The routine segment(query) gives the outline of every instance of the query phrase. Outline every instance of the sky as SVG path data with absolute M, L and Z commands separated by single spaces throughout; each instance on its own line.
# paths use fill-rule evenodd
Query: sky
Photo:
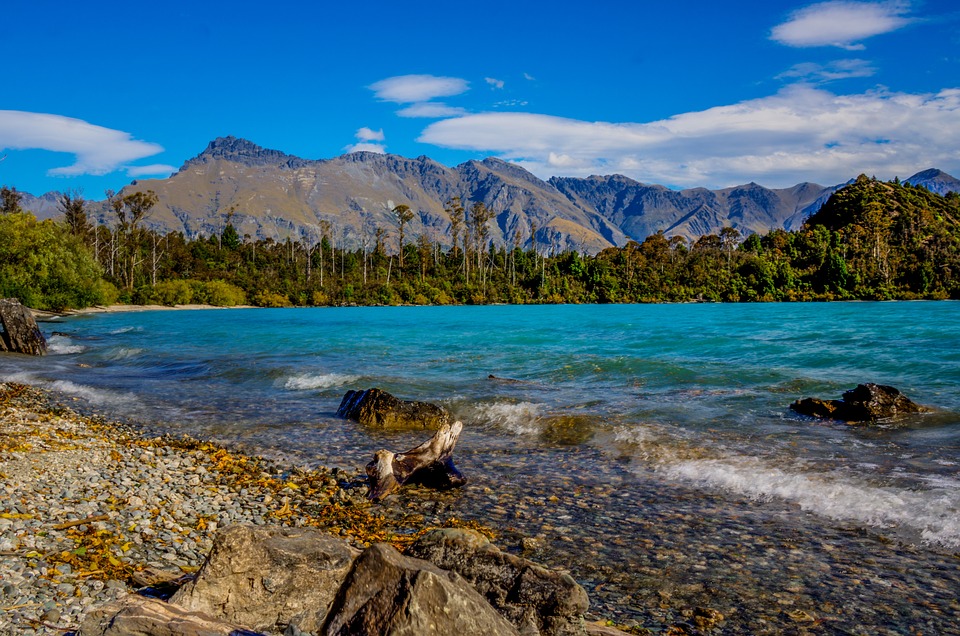
M 94 200 L 135 180 L 167 177 L 218 137 L 231 135 L 306 159 L 325 159 L 360 150 L 416 157 L 424 154 L 448 166 L 493 156 L 517 163 L 542 178 L 618 174 L 671 187 L 724 187 L 752 182 L 775 188 L 807 181 L 833 186 L 863 173 L 883 179 L 904 178 L 932 166 L 960 177 L 960 7 L 955 0 L 786 2 L 646 1 L 545 2 L 520 0 L 384 2 L 203 1 L 151 3 L 48 0 L 5 0 L 0 97 L 0 183 L 37 195 L 50 191 L 77 191 Z

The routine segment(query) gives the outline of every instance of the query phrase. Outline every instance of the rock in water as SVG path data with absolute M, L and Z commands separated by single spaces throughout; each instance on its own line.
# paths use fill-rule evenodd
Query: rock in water
M 192 611 L 204 612 L 219 619 L 243 625 L 253 629 L 272 632 L 281 631 L 291 624 L 304 631 L 316 632 L 322 623 L 338 589 L 359 552 L 344 541 L 312 528 L 261 527 L 237 525 L 222 529 L 217 534 L 210 554 L 194 581 L 186 584 L 172 597 L 170 602 Z
M 45 354 L 47 348 L 46 341 L 38 327 L 31 312 L 16 299 L 0 299 L 0 352 L 13 352 L 39 356 Z
M 873 422 L 889 419 L 902 414 L 929 412 L 930 410 L 913 402 L 897 389 L 890 386 L 867 383 L 845 392 L 840 400 L 824 400 L 816 398 L 806 398 L 796 401 L 790 405 L 791 409 L 798 413 L 822 419 L 831 419 L 852 422 Z
M 519 636 L 519 632 L 492 607 L 473 587 L 457 574 L 445 571 L 428 562 L 404 556 L 388 544 L 374 544 L 360 555 L 339 592 L 321 633 L 330 636 L 426 635 L 430 634 L 460 636 Z
M 588 609 L 589 601 L 586 591 L 568 575 L 547 569 L 526 559 L 500 551 L 482 535 L 474 531 L 462 529 L 444 529 L 433 531 L 423 536 L 406 551 L 407 555 L 428 561 L 441 568 L 457 572 L 473 585 L 501 615 L 505 617 L 526 636 L 582 636 L 586 634 L 583 615 Z
M 337 411 L 337 417 L 353 420 L 365 425 L 393 429 L 439 429 L 442 425 L 451 423 L 450 414 L 443 408 L 427 402 L 401 400 L 378 388 L 373 388 L 361 391 L 347 391 Z

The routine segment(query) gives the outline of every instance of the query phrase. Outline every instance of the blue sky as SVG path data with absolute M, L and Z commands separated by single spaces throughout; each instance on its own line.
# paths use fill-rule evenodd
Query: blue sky
M 517 162 L 541 177 L 620 173 L 643 182 L 680 187 L 722 187 L 754 181 L 775 188 L 809 180 L 830 186 L 862 173 L 888 179 L 935 166 L 960 177 L 960 9 L 954 0 L 851 2 L 598 1 L 593 3 L 498 1 L 474 2 L 178 2 L 152 3 L 7 0 L 4 7 L 3 86 L 0 96 L 0 182 L 34 194 L 80 188 L 92 200 L 135 179 L 165 177 L 219 136 L 233 135 L 301 157 L 320 160 L 361 148 L 411 157 L 427 155 L 449 166 L 490 155 Z

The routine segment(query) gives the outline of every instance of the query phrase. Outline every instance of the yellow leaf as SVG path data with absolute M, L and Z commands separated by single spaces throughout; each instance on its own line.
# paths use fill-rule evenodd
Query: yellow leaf
M 110 555 L 108 555 L 108 559 L 109 563 L 115 567 L 120 567 L 121 563 L 119 560 L 114 557 Z

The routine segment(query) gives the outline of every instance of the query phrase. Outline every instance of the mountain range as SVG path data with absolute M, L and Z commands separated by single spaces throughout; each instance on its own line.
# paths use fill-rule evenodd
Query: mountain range
M 310 160 L 264 148 L 244 139 L 225 137 L 211 141 L 207 148 L 166 179 L 136 181 L 122 189 L 121 194 L 153 189 L 159 200 L 145 224 L 160 231 L 180 231 L 189 237 L 220 232 L 229 218 L 241 235 L 282 240 L 289 236 L 318 238 L 324 225 L 335 245 L 353 247 L 371 243 L 378 227 L 396 235 L 393 207 L 407 204 L 415 215 L 404 230 L 407 237 L 426 236 L 443 244 L 450 243 L 450 218 L 444 207 L 450 199 L 459 195 L 467 208 L 480 201 L 495 214 L 489 238 L 498 244 L 530 246 L 532 229 L 540 250 L 577 250 L 590 254 L 662 231 L 668 236 L 681 236 L 690 241 L 730 225 L 744 234 L 765 233 L 777 228 L 798 229 L 842 184 L 830 187 L 806 182 L 786 189 L 769 189 L 754 183 L 717 190 L 702 188 L 679 190 L 638 182 L 621 175 L 541 179 L 517 165 L 493 158 L 447 167 L 425 156 L 411 158 L 360 151 L 325 160 Z M 960 180 L 932 168 L 905 180 L 939 193 L 960 190 Z M 36 197 L 25 193 L 22 206 L 44 219 L 58 215 L 57 192 Z M 89 201 L 87 212 L 101 223 L 111 224 L 115 219 L 105 201 Z

